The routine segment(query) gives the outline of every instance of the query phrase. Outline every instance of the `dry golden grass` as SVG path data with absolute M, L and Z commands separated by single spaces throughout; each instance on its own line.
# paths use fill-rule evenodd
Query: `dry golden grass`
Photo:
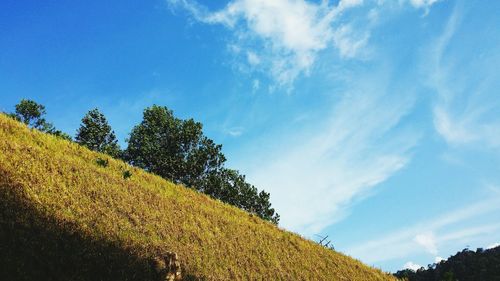
M 26 214 L 36 213 L 35 219 L 15 213 L 16 227 L 33 224 L 42 219 L 51 222 L 42 227 L 59 234 L 59 228 L 86 241 L 97 241 L 118 248 L 140 260 L 149 260 L 162 252 L 171 251 L 178 253 L 186 279 L 197 280 L 396 280 L 389 275 L 344 255 L 325 248 L 238 209 L 181 186 L 173 184 L 161 178 L 70 142 L 30 129 L 0 113 L 0 184 L 1 200 L 12 200 L 17 205 L 12 207 L 13 202 L 4 202 L 3 206 L 23 210 Z M 99 158 L 109 159 L 108 167 L 103 167 L 95 161 Z M 125 180 L 122 173 L 128 170 L 132 172 L 131 178 Z M 8 224 L 9 215 L 3 214 L 4 225 Z M 100 271 L 89 267 L 86 272 Z M 48 264 L 52 260 L 44 257 L 44 262 Z M 92 267 L 92 262 L 81 265 Z M 75 276 L 74 280 L 84 280 Z

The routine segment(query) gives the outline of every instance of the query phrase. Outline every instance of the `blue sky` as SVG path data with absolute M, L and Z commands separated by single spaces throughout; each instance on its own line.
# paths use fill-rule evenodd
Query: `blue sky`
M 500 78 L 498 74 L 500 37 L 499 1 L 408 0 L 346 0 L 338 1 L 266 0 L 196 1 L 187 0 L 115 1 L 23 1 L 7 0 L 0 3 L 0 111 L 10 111 L 21 98 L 33 99 L 47 106 L 48 118 L 60 129 L 73 135 L 86 111 L 96 107 L 105 113 L 123 145 L 132 126 L 139 122 L 144 108 L 153 104 L 167 105 L 178 116 L 202 121 L 206 135 L 223 144 L 229 166 L 240 170 L 257 186 L 271 192 L 272 201 L 282 218 L 280 226 L 312 239 L 328 234 L 336 249 L 388 271 L 428 264 L 466 248 L 487 247 L 500 242 Z

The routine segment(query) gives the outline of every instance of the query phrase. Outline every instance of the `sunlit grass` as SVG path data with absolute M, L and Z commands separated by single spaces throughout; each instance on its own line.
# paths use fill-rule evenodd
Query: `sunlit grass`
M 211 280 L 394 280 L 390 275 L 364 265 L 360 262 L 279 228 L 272 224 L 229 205 L 220 202 L 185 187 L 179 186 L 108 156 L 90 151 L 74 143 L 32 130 L 0 113 L 0 191 L 22 199 L 39 213 L 56 221 L 54 228 L 60 223 L 83 236 L 98 241 L 106 241 L 140 257 L 147 259 L 166 251 L 176 252 L 179 256 L 184 273 L 196 279 Z M 107 165 L 99 164 L 100 158 L 108 161 Z M 128 170 L 131 176 L 125 179 L 124 175 Z

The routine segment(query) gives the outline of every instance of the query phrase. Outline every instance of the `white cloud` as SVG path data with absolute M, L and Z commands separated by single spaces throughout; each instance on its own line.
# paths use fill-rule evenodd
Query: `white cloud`
M 403 269 L 409 269 L 415 271 L 416 271 L 422 267 L 422 266 L 411 261 L 408 262 L 403 265 Z
M 281 225 L 306 235 L 315 233 L 345 216 L 352 204 L 369 193 L 375 186 L 384 181 L 406 165 L 410 159 L 410 150 L 417 142 L 419 136 L 412 131 L 401 131 L 401 120 L 412 108 L 415 96 L 407 88 L 404 95 L 395 95 L 388 85 L 394 83 L 386 70 L 374 71 L 375 66 L 366 77 L 357 77 L 351 88 L 342 93 L 334 92 L 341 98 L 323 124 L 315 132 L 297 133 L 290 138 L 303 140 L 284 147 L 281 143 L 277 152 L 251 156 L 267 164 L 256 167 L 250 167 L 245 171 L 252 183 L 271 192 L 273 205 L 282 215 Z M 325 50 L 338 52 L 339 59 L 358 57 L 368 44 L 371 30 L 377 22 L 379 11 L 368 6 L 360 0 L 341 0 L 336 5 L 329 1 L 279 0 L 232 0 L 221 10 L 211 11 L 191 0 L 167 0 L 175 7 L 185 8 L 198 22 L 222 25 L 230 31 L 233 38 L 228 44 L 230 51 L 248 66 L 271 76 L 278 86 L 291 87 L 298 76 L 310 74 L 320 53 Z M 253 90 L 262 86 L 260 81 L 252 83 Z M 349 14 L 360 10 L 361 16 Z M 383 4 L 370 2 L 372 7 Z
M 488 147 L 498 149 L 500 146 L 500 120 L 496 119 L 485 120 L 485 116 L 493 112 L 493 110 L 498 110 L 499 107 L 485 113 L 479 105 L 476 109 L 461 112 L 453 107 L 451 104 L 444 102 L 438 102 L 434 108 L 434 123 L 436 130 L 443 138 L 448 143 L 455 146 L 482 143 Z
M 326 1 L 317 3 L 301 0 L 233 0 L 222 10 L 211 12 L 196 2 L 188 0 L 167 0 L 173 7 L 181 7 L 189 12 L 199 21 L 210 24 L 221 24 L 234 31 L 236 43 L 230 43 L 239 50 L 248 48 L 247 57 L 248 63 L 252 66 L 260 65 L 262 72 L 270 73 L 279 85 L 290 86 L 297 77 L 302 74 L 308 74 L 316 59 L 318 52 L 334 46 L 338 47 L 343 57 L 353 57 L 369 38 L 366 34 L 359 35 L 348 25 L 341 26 L 337 29 L 333 24 L 337 16 L 343 11 L 360 5 L 364 2 L 360 0 L 341 0 L 337 6 L 332 6 Z
M 247 59 L 249 64 L 253 66 L 254 66 L 258 65 L 261 61 L 258 55 L 251 51 L 248 51 L 247 54 Z
M 360 74 L 349 91 L 342 93 L 344 97 L 332 110 L 331 115 L 324 118 L 325 122 L 313 131 L 303 132 L 294 131 L 292 136 L 282 136 L 287 142 L 276 140 L 277 144 L 268 151 L 262 151 L 261 154 L 242 157 L 259 159 L 257 164 L 244 170 L 251 182 L 269 191 L 272 195 L 272 203 L 281 215 L 281 226 L 308 236 L 317 233 L 327 226 L 342 219 L 348 212 L 350 206 L 368 194 L 378 184 L 384 181 L 407 164 L 410 158 L 409 151 L 418 142 L 419 135 L 409 131 L 396 129 L 405 115 L 413 106 L 413 96 L 392 95 L 386 88 L 390 80 L 386 71 L 381 70 L 379 75 L 367 74 L 367 78 Z
M 335 31 L 333 35 L 333 39 L 338 49 L 341 56 L 351 58 L 356 56 L 360 49 L 364 47 L 367 43 L 369 38 L 369 34 L 368 32 L 364 34 L 360 34 L 356 37 L 352 34 L 357 34 L 353 30 L 351 26 L 347 25 L 342 25 Z
M 435 218 L 427 221 L 422 221 L 402 228 L 401 230 L 388 233 L 377 239 L 373 239 L 363 243 L 359 243 L 355 246 L 346 250 L 345 252 L 367 263 L 371 263 L 385 261 L 400 258 L 406 258 L 412 254 L 420 253 L 424 250 L 429 253 L 436 255 L 439 251 L 439 246 L 449 243 L 458 243 L 461 245 L 473 239 L 480 237 L 486 238 L 500 231 L 500 223 L 492 223 L 469 227 L 462 226 L 464 222 L 473 221 L 487 214 L 495 214 L 500 213 L 500 197 L 495 197 L 490 199 L 484 200 L 440 215 L 436 214 Z
M 486 249 L 492 249 L 500 246 L 500 243 L 495 243 L 493 244 L 492 244 L 486 247 Z
M 341 0 L 339 4 L 339 7 L 344 8 L 342 9 L 354 7 L 361 5 L 364 1 L 362 0 Z
M 378 8 L 393 1 L 371 1 L 367 4 L 362 0 L 340 0 L 335 6 L 332 1 L 282 0 L 232 0 L 222 9 L 215 11 L 211 11 L 194 0 L 165 0 L 174 8 L 181 8 L 189 12 L 197 21 L 209 24 L 222 24 L 234 33 L 234 40 L 229 44 L 236 55 L 247 49 L 246 60 L 251 67 L 271 76 L 279 86 L 292 87 L 293 82 L 301 75 L 309 75 L 320 52 L 327 49 L 336 49 L 342 58 L 355 58 L 368 43 L 371 32 L 380 16 Z M 425 9 L 427 15 L 431 6 L 440 0 L 399 0 L 400 3 L 405 2 L 418 9 Z M 348 10 L 358 7 L 365 7 L 369 5 L 374 8 L 361 9 L 362 14 L 355 17 L 344 16 Z
M 410 0 L 411 5 L 415 7 L 416 8 L 427 8 L 431 6 L 440 0 Z
M 320 52 L 327 49 L 337 49 L 341 58 L 352 58 L 357 57 L 361 50 L 367 45 L 371 30 L 376 23 L 379 16 L 376 8 L 361 9 L 362 16 L 353 17 L 345 16 L 346 12 L 354 8 L 367 6 L 363 0 L 340 0 L 335 6 L 332 1 L 280 0 L 232 0 L 224 8 L 217 11 L 210 11 L 205 7 L 192 0 L 166 0 L 173 7 L 179 7 L 189 12 L 197 21 L 209 24 L 219 24 L 225 26 L 234 33 L 234 41 L 228 44 L 239 53 L 243 50 L 247 50 L 245 59 L 251 67 L 266 74 L 270 74 L 278 85 L 290 87 L 298 76 L 309 74 Z M 413 7 L 429 9 L 437 0 L 408 0 Z M 370 6 L 378 7 L 392 1 L 369 1 Z
M 447 260 L 441 257 L 437 256 L 436 258 L 435 256 L 435 263 L 438 264 L 442 261 L 446 261 Z
M 242 127 L 234 127 L 227 129 L 226 132 L 229 135 L 233 137 L 238 137 L 242 135 L 244 131 L 244 128 Z
M 464 144 L 469 143 L 478 139 L 478 136 L 473 133 L 470 129 L 473 122 L 468 117 L 463 118 L 452 116 L 450 110 L 445 106 L 439 105 L 434 108 L 434 124 L 436 129 L 443 138 L 448 142 L 454 144 Z
M 438 251 L 437 248 L 435 238 L 433 232 L 428 232 L 430 233 L 424 233 L 416 235 L 413 240 L 417 243 L 425 248 L 427 252 L 431 253 L 432 255 L 436 255 Z
M 497 113 L 500 108 L 500 101 L 497 97 L 500 80 L 496 79 L 496 68 L 500 63 L 500 55 L 485 55 L 479 56 L 475 54 L 483 52 L 479 49 L 475 49 L 470 52 L 456 52 L 454 47 L 463 43 L 453 41 L 460 33 L 460 27 L 463 21 L 462 7 L 458 5 L 451 15 L 443 32 L 432 45 L 424 60 L 428 62 L 424 67 L 428 75 L 427 79 L 429 84 L 437 93 L 436 99 L 433 110 L 435 129 L 446 142 L 454 146 L 461 146 L 471 144 L 482 144 L 486 147 L 495 148 L 500 148 L 500 119 Z M 468 41 L 474 40 L 468 37 Z M 500 43 L 497 39 L 496 44 Z

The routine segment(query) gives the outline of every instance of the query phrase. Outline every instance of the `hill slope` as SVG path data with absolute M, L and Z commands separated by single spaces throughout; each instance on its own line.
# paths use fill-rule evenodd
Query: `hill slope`
M 370 268 L 355 260 L 306 240 L 238 209 L 211 199 L 190 189 L 175 185 L 156 176 L 129 166 L 122 162 L 88 150 L 76 144 L 29 129 L 23 125 L 0 114 L 0 271 L 4 280 L 165 280 L 164 264 L 158 262 L 170 252 L 178 253 L 184 280 L 396 280 L 380 271 Z M 133 173 L 129 179 L 124 178 L 125 170 Z M 110 160 L 107 165 L 97 159 Z

